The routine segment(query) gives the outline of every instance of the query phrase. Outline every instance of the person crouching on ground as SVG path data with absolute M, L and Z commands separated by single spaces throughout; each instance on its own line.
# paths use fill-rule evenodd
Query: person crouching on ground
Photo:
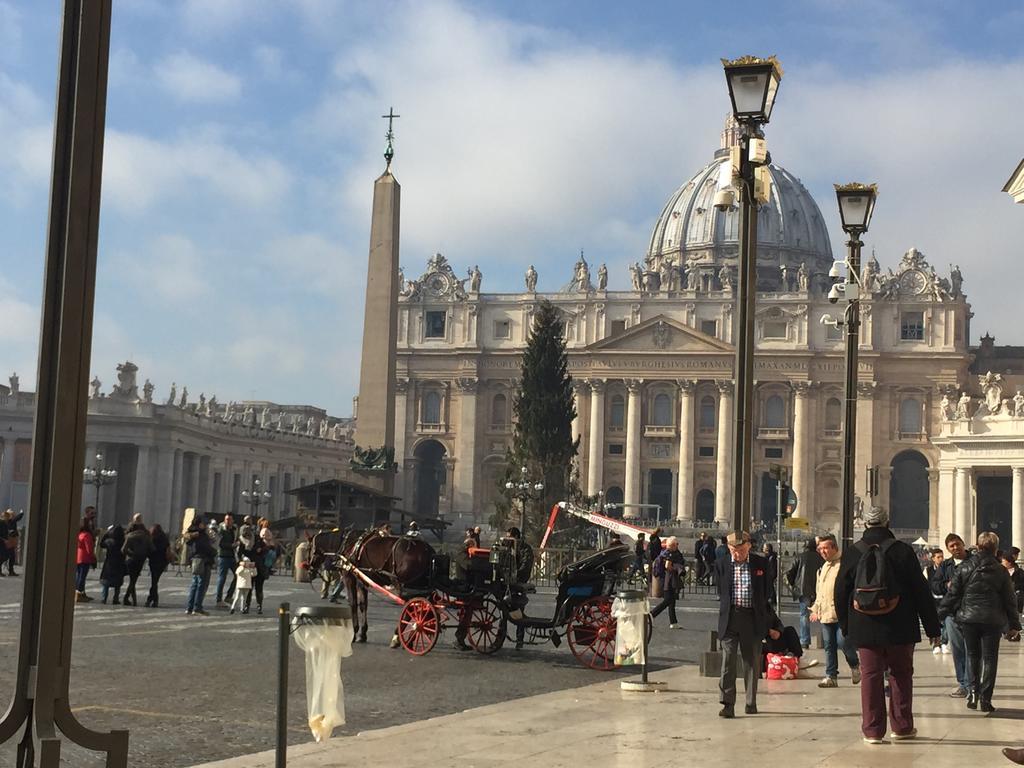
M 650 613 L 652 620 L 667 608 L 670 622 L 669 629 L 679 628 L 676 612 L 676 602 L 683 586 L 683 577 L 685 566 L 685 560 L 678 546 L 678 539 L 674 536 L 670 536 L 665 541 L 665 547 L 655 561 L 653 572 L 661 575 L 663 583 L 663 595 L 661 600 Z
M 995 712 L 992 702 L 997 670 L 999 639 L 1006 627 L 1008 637 L 1019 637 L 1021 623 L 1011 578 L 996 558 L 999 542 L 998 536 L 991 532 L 982 532 L 978 538 L 978 554 L 965 562 L 957 569 L 941 602 L 939 612 L 941 618 L 953 616 L 965 641 L 968 688 L 967 707 L 985 712 Z
M 920 624 L 934 645 L 940 641 L 940 624 L 931 591 L 923 576 L 916 553 L 910 545 L 896 539 L 888 527 L 889 518 L 886 510 L 873 506 L 863 517 L 866 529 L 861 540 L 843 553 L 835 593 L 836 608 L 841 631 L 858 649 L 861 672 L 862 733 L 866 744 L 885 744 L 886 717 L 885 674 L 888 670 L 891 695 L 889 714 L 893 740 L 913 739 L 917 735 L 913 718 L 913 648 L 921 639 Z
M 234 614 L 237 606 L 241 603 L 241 611 L 243 615 L 249 613 L 251 601 L 253 580 L 256 570 L 256 566 L 249 557 L 243 556 L 235 571 L 235 594 L 229 610 L 229 614 Z
M 756 700 L 757 684 L 761 670 L 760 655 L 762 639 L 768 634 L 768 563 L 761 555 L 751 554 L 750 534 L 744 531 L 734 531 L 726 537 L 728 556 L 716 558 L 715 573 L 719 599 L 719 616 L 718 629 L 723 656 L 719 688 L 722 707 L 718 716 L 733 719 L 737 694 L 736 681 L 738 660 L 743 659 L 746 699 L 745 714 L 757 714 Z
M 841 557 L 835 537 L 830 534 L 818 539 L 817 551 L 824 561 L 817 574 L 815 594 L 815 600 L 810 609 L 810 621 L 819 622 L 826 656 L 825 676 L 818 687 L 823 688 L 834 688 L 838 686 L 838 653 L 841 649 L 851 669 L 852 684 L 857 685 L 860 681 L 860 665 L 855 646 L 841 632 L 835 602 L 835 586 L 841 563 Z

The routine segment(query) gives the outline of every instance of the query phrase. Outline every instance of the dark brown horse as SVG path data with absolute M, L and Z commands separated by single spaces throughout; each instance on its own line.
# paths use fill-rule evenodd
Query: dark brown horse
M 368 625 L 367 614 L 368 587 L 351 571 L 341 567 L 344 561 L 351 563 L 378 585 L 396 589 L 400 595 L 403 589 L 425 587 L 435 550 L 422 539 L 391 535 L 384 529 L 372 529 L 364 531 L 334 529 L 317 533 L 314 537 L 309 566 L 312 577 L 326 577 L 326 572 L 332 572 L 343 581 L 352 611 L 355 637 L 358 642 L 366 642 Z

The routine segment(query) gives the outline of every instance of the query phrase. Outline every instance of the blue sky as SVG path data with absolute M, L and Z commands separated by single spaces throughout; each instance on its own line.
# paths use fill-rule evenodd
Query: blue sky
M 537 264 L 542 290 L 565 284 L 581 247 L 593 262 L 608 262 L 612 288 L 628 287 L 627 264 L 642 257 L 654 220 L 668 196 L 711 158 L 728 105 L 719 56 L 777 53 L 786 71 L 768 138 L 775 160 L 800 177 L 823 207 L 835 249 L 842 243 L 830 184 L 854 179 L 878 181 L 882 190 L 868 242 L 886 267 L 916 245 L 940 272 L 960 263 L 974 308 L 973 337 L 991 330 L 1002 343 L 1024 343 L 1011 285 L 1019 284 L 1024 212 L 999 191 L 1021 156 L 1024 6 L 1007 4 L 851 2 L 496 2 L 346 2 L 327 0 L 115 0 L 93 370 L 109 386 L 117 362 L 131 357 L 164 396 L 172 381 L 224 401 L 251 397 L 318 404 L 346 416 L 356 389 L 372 181 L 383 168 L 383 114 L 392 103 L 399 114 L 394 171 L 403 187 L 402 260 L 408 277 L 420 275 L 431 252 L 442 251 L 459 271 L 479 263 L 485 292 L 517 288 L 527 263 Z M 25 387 L 33 386 L 59 23 L 58 2 L 0 0 L 0 374 L 17 370 Z

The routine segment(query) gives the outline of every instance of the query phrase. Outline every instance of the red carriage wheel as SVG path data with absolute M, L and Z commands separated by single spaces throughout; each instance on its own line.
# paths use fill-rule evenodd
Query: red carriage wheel
M 484 654 L 492 654 L 499 650 L 503 645 L 507 632 L 507 617 L 504 611 L 495 598 L 490 595 L 485 595 L 481 601 L 462 608 L 470 611 L 470 623 L 467 635 L 468 642 L 478 652 Z
M 569 619 L 567 630 L 567 638 L 572 652 L 581 663 L 593 669 L 607 671 L 615 668 L 614 660 L 616 628 L 616 622 L 611 613 L 611 599 L 603 596 L 591 598 L 576 606 Z
M 401 645 L 411 654 L 421 656 L 432 650 L 436 643 L 441 629 L 441 621 L 439 613 L 435 606 L 427 599 L 420 597 L 416 597 L 405 603 L 399 619 L 398 634 Z

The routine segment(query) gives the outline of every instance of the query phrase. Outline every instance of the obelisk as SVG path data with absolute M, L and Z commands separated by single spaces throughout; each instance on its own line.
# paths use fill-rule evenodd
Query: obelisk
M 400 186 L 390 171 L 393 149 L 392 121 L 396 116 L 392 111 L 386 116 L 389 120 L 385 157 L 387 164 L 385 171 L 374 183 L 374 189 L 366 289 L 358 403 L 355 437 L 356 445 L 362 449 L 395 448 L 396 358 L 397 354 Z M 388 495 L 393 495 L 394 473 L 389 471 L 380 474 L 381 490 Z

